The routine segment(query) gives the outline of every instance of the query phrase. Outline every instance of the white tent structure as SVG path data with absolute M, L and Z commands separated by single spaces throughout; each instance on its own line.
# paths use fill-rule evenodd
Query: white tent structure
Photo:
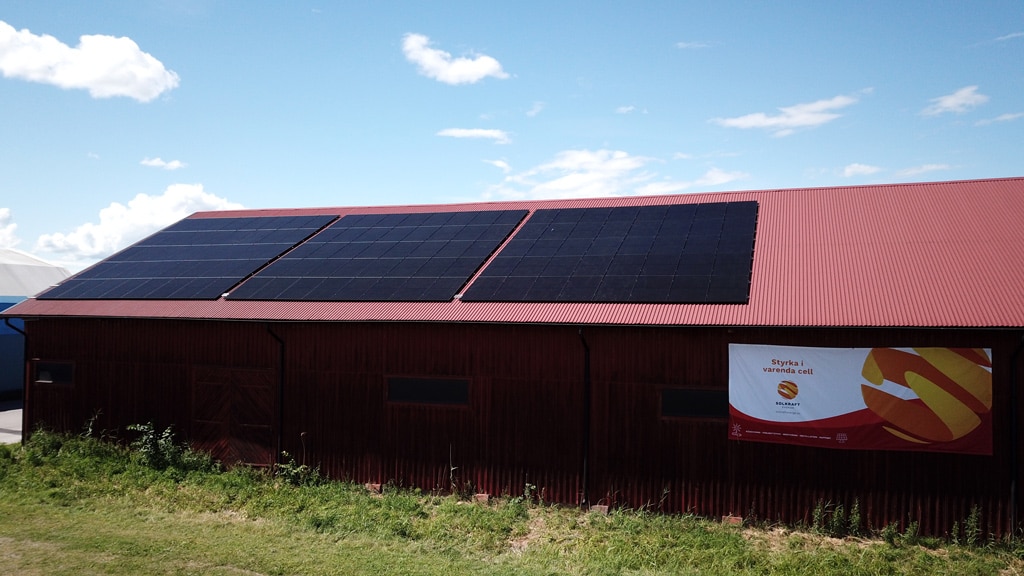
M 28 254 L 12 249 L 0 248 L 0 297 L 6 298 L 10 297 L 23 299 L 34 295 L 66 278 L 71 274 L 64 268 L 55 266 Z
M 13 249 L 0 248 L 0 310 L 8 308 L 12 305 L 36 294 L 61 281 L 71 275 L 67 269 L 53 265 L 30 255 Z M 14 319 L 10 325 L 0 322 L 0 401 L 11 398 L 21 398 L 23 386 L 24 354 L 24 342 L 20 322 Z

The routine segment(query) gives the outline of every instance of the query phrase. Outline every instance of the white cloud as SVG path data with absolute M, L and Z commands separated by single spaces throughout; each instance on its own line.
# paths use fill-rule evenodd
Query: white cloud
M 667 180 L 643 185 L 636 189 L 637 193 L 643 195 L 654 195 L 678 193 L 693 188 L 701 188 L 721 185 L 749 177 L 745 172 L 729 172 L 716 168 L 711 168 L 703 175 L 694 181 L 677 181 Z
M 699 154 L 694 154 L 682 152 L 677 152 L 673 154 L 671 158 L 674 160 L 687 160 L 702 159 L 725 158 L 738 157 L 740 154 L 736 152 L 725 152 L 717 151 L 715 152 L 711 152 Z
M 184 167 L 187 165 L 179 160 L 165 161 L 160 158 L 161 157 L 151 158 L 146 157 L 139 163 L 145 166 L 160 168 L 167 170 L 176 170 Z
M 705 48 L 710 47 L 710 43 L 699 41 L 681 41 L 676 43 L 676 47 L 680 49 L 694 49 Z
M 1008 40 L 1018 38 L 1024 37 L 1024 32 L 1016 32 L 1001 36 L 996 38 L 995 41 L 999 42 Z
M 484 196 L 490 198 L 521 199 L 584 198 L 617 196 L 633 194 L 635 185 L 650 179 L 650 175 L 642 172 L 642 168 L 653 159 L 631 155 L 622 151 L 600 150 L 567 150 L 557 154 L 554 160 L 520 173 L 507 176 L 501 184 L 491 187 Z
M 125 205 L 115 201 L 99 212 L 98 222 L 86 222 L 68 233 L 56 233 L 43 235 L 38 239 L 35 250 L 55 255 L 54 261 L 58 261 L 72 269 L 80 268 L 121 249 L 197 211 L 240 209 L 242 206 L 204 191 L 202 184 L 175 184 L 168 187 L 162 194 L 155 196 L 139 194 Z
M 509 77 L 497 60 L 489 56 L 479 55 L 473 58 L 460 57 L 453 59 L 450 53 L 430 47 L 430 40 L 427 36 L 409 33 L 404 36 L 403 43 L 403 52 L 409 61 L 416 64 L 421 74 L 444 83 L 453 85 L 462 84 L 471 84 L 490 76 L 501 79 Z
M 757 128 L 771 130 L 774 136 L 785 136 L 793 133 L 795 129 L 820 126 L 842 116 L 834 111 L 847 107 L 857 102 L 857 98 L 841 95 L 829 99 L 779 108 L 780 113 L 776 115 L 770 115 L 760 112 L 732 118 L 715 118 L 710 121 L 722 126 L 743 129 Z
M 952 169 L 952 166 L 945 164 L 926 164 L 901 170 L 897 172 L 897 176 L 916 176 L 925 173 L 937 171 L 942 171 Z
M 988 101 L 989 97 L 977 92 L 978 86 L 975 85 L 962 88 L 951 94 L 938 97 L 930 100 L 933 104 L 922 110 L 921 114 L 927 116 L 932 116 L 947 113 L 955 113 L 960 114 L 968 111 Z
M 502 170 L 506 174 L 511 173 L 511 167 L 506 161 L 502 160 L 483 160 L 484 162 L 496 167 Z
M 707 186 L 715 186 L 725 184 L 740 179 L 746 178 L 750 175 L 742 172 L 727 172 L 716 168 L 712 168 L 703 176 L 694 182 L 694 185 Z
M 667 179 L 652 182 L 656 175 L 646 169 L 649 165 L 660 161 L 654 158 L 632 155 L 623 151 L 602 149 L 598 150 L 568 150 L 558 153 L 553 160 L 522 172 L 508 175 L 500 184 L 490 187 L 483 196 L 488 199 L 520 200 L 589 198 L 676 193 L 690 188 L 715 186 L 748 177 L 744 172 L 729 172 L 713 167 L 694 181 L 678 181 Z
M 490 139 L 499 144 L 506 144 L 510 142 L 509 136 L 505 131 L 496 129 L 478 129 L 451 128 L 441 130 L 436 135 L 457 138 L 480 139 Z
M 17 224 L 13 222 L 12 214 L 10 208 L 0 208 L 0 248 L 14 248 L 20 241 L 16 235 Z
M 989 125 L 995 123 L 1007 122 L 1017 120 L 1024 117 L 1024 112 L 1017 113 L 1008 113 L 1000 115 L 994 118 L 980 120 L 974 124 L 977 126 Z
M 632 112 L 636 109 L 634 105 L 628 105 L 624 106 L 620 106 L 614 111 L 618 114 L 628 114 Z
M 25 29 L 18 31 L 5 22 L 0 21 L 0 71 L 4 76 L 53 85 L 66 89 L 85 89 L 95 98 L 126 96 L 142 102 L 151 101 L 161 94 L 178 86 L 180 77 L 174 72 L 166 69 L 160 61 L 144 51 L 130 38 L 101 35 L 83 35 L 74 49 L 50 35 L 36 35 Z
M 545 108 L 546 104 L 540 101 L 535 101 L 531 108 L 526 112 L 526 116 L 531 117 L 536 117 Z
M 879 172 L 882 168 L 875 166 L 857 163 L 853 163 L 844 167 L 842 176 L 847 178 L 857 176 L 870 175 Z

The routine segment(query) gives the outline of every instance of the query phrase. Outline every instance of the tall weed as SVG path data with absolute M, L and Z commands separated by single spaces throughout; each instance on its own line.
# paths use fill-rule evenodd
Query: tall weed
M 171 426 L 158 433 L 152 422 L 145 424 L 137 424 L 129 425 L 127 429 L 140 434 L 130 445 L 134 455 L 141 464 L 150 468 L 161 471 L 169 469 L 185 473 L 193 471 L 200 472 L 215 472 L 219 467 L 209 454 L 192 450 L 187 443 L 177 442 Z
M 835 504 L 821 500 L 817 502 L 812 512 L 812 519 L 811 530 L 816 533 L 838 538 L 849 536 L 855 536 L 861 534 L 861 517 L 859 501 L 855 498 L 849 511 L 840 503 Z

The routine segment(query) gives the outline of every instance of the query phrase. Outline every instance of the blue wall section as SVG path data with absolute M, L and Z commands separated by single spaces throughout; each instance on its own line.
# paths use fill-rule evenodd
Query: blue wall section
M 24 378 L 24 336 L 11 328 L 4 321 L 0 319 L 0 400 L 18 399 L 22 398 Z M 0 310 L 6 309 L 24 298 L 0 297 Z M 19 319 L 13 319 L 9 322 L 19 329 L 24 330 L 23 322 Z

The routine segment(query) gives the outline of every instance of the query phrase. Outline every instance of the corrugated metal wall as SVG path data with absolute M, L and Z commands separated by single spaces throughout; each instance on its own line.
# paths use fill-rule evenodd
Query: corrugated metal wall
M 621 329 L 593 330 L 589 340 L 594 353 L 594 443 L 606 449 L 593 451 L 595 484 L 590 497 L 615 505 L 650 506 L 671 512 L 688 511 L 709 515 L 732 514 L 755 517 L 762 520 L 809 523 L 817 501 L 851 507 L 856 500 L 864 518 L 872 528 L 915 520 L 927 534 L 944 534 L 970 514 L 971 507 L 977 504 L 994 531 L 1002 533 L 1009 529 L 1010 457 L 1010 360 L 1020 333 L 925 330 L 669 329 Z M 727 440 L 727 422 L 658 418 L 658 386 L 726 387 L 729 342 L 838 347 L 915 346 L 993 347 L 994 365 L 994 457 L 915 452 L 845 451 Z
M 96 414 L 95 430 L 122 430 L 126 425 L 152 420 L 158 427 L 173 425 L 187 435 L 198 433 L 192 401 L 197 371 L 213 367 L 252 371 L 285 387 L 267 386 L 265 407 L 273 407 L 273 446 L 338 478 L 437 489 L 519 495 L 530 485 L 547 501 L 579 504 L 586 481 L 590 502 L 715 516 L 733 514 L 771 521 L 808 522 L 818 501 L 850 507 L 856 501 L 869 528 L 918 521 L 924 533 L 945 534 L 977 505 L 987 526 L 998 535 L 1010 531 L 1011 448 L 1009 411 L 1011 374 L 1022 377 L 1020 366 L 1010 366 L 1021 333 L 1010 331 L 884 329 L 650 328 L 545 326 L 402 323 L 221 323 L 215 322 L 69 319 L 32 321 L 28 325 L 30 358 L 75 362 L 75 383 L 71 391 L 30 384 L 27 415 L 30 426 L 43 422 L 74 431 Z M 660 394 L 664 386 L 727 389 L 727 344 L 733 342 L 842 347 L 905 346 L 991 347 L 994 361 L 994 456 L 831 450 L 728 440 L 726 421 L 660 417 Z M 462 378 L 471 381 L 468 405 L 426 405 L 391 403 L 386 400 L 387 377 Z M 591 389 L 588 467 L 584 475 L 584 343 L 590 350 Z
M 287 344 L 287 387 L 284 424 L 284 445 L 291 454 L 305 453 L 308 464 L 319 464 L 334 476 L 442 490 L 481 490 L 496 494 L 520 494 L 527 483 L 543 487 L 547 499 L 573 503 L 577 499 L 582 417 L 581 396 L 582 355 L 574 329 L 536 329 L 517 327 L 413 324 L 291 324 L 273 328 Z M 468 406 L 386 403 L 385 380 L 389 377 L 466 378 L 471 381 Z M 531 342 L 528 350 L 514 343 Z
M 91 419 L 94 432 L 124 433 L 125 426 L 150 422 L 160 429 L 170 426 L 180 435 L 196 439 L 193 421 L 199 416 L 193 403 L 193 383 L 199 371 L 212 368 L 271 371 L 270 381 L 278 382 L 278 347 L 262 325 L 166 321 L 162 322 L 96 319 L 28 321 L 28 359 L 73 363 L 74 383 L 71 388 L 57 384 L 40 385 L 32 382 L 33 370 L 28 371 L 26 421 L 30 431 L 39 424 L 77 433 Z M 199 447 L 213 451 L 217 442 L 199 437 Z

